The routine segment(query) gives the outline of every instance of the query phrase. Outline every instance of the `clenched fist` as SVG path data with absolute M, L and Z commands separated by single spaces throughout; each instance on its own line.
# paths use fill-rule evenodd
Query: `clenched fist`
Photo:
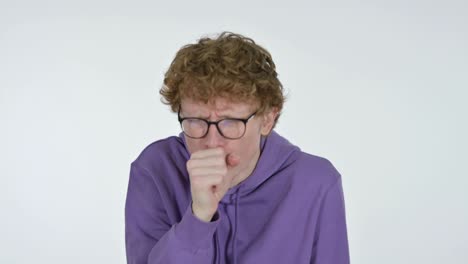
M 199 151 L 192 153 L 190 160 L 187 163 L 187 168 L 190 178 L 192 201 L 192 210 L 195 216 L 201 220 L 209 223 L 216 212 L 220 201 L 228 190 L 232 181 L 233 175 L 228 175 L 228 169 L 237 166 L 240 160 L 239 156 L 234 154 L 226 154 L 223 148 L 213 148 Z

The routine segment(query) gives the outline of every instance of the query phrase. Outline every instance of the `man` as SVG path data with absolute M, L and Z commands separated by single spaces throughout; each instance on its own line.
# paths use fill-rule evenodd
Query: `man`
M 213 39 L 204 38 L 193 44 L 184 46 L 177 54 L 165 76 L 164 85 L 160 92 L 164 100 L 178 116 L 182 131 L 180 135 L 157 141 L 145 148 L 131 166 L 125 212 L 127 261 L 132 264 L 211 263 L 349 263 L 349 256 L 344 201 L 340 174 L 328 160 L 303 152 L 273 130 L 284 104 L 283 90 L 270 54 L 252 40 L 241 35 L 225 32 Z

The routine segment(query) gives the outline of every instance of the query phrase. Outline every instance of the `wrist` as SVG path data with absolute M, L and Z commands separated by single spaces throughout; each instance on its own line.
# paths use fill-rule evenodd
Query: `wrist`
M 200 220 L 206 222 L 211 222 L 211 221 L 213 217 L 216 212 L 216 210 L 213 212 L 207 211 L 209 212 L 202 210 L 198 209 L 197 207 L 193 205 L 193 203 L 192 202 L 191 208 L 193 215 L 199 219 Z

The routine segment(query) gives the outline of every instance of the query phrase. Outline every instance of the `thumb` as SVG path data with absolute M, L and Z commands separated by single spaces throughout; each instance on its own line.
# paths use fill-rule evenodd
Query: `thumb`
M 240 162 L 240 157 L 237 155 L 232 153 L 227 155 L 226 160 L 228 166 L 233 167 L 237 166 Z

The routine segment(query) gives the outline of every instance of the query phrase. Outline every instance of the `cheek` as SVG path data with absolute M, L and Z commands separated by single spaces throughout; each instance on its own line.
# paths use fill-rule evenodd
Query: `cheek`
M 260 145 L 260 134 L 258 133 L 251 133 L 253 134 L 246 135 L 246 136 L 243 141 L 239 143 L 236 147 L 237 153 L 241 154 L 241 159 L 245 161 L 246 162 L 251 162 L 252 157 L 256 154 L 257 151 L 259 151 Z
M 195 141 L 189 138 L 186 138 L 186 142 L 189 153 L 191 154 L 198 151 L 202 149 L 200 144 L 199 141 Z

